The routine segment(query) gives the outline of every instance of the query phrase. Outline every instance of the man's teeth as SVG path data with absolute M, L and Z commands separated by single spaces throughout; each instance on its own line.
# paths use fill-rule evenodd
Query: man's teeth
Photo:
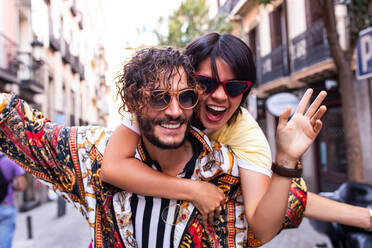
M 181 124 L 180 123 L 174 124 L 164 124 L 164 123 L 160 125 L 163 127 L 169 129 L 174 129 L 179 128 Z
M 225 107 L 215 106 L 208 106 L 209 108 L 215 111 L 224 111 L 227 109 Z

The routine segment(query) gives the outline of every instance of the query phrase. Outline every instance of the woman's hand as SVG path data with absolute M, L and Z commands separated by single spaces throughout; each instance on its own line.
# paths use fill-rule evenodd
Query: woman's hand
M 205 226 L 209 224 L 213 224 L 214 218 L 220 215 L 221 207 L 224 204 L 225 196 L 222 190 L 216 186 L 210 183 L 201 181 L 193 181 L 194 187 L 194 192 L 192 201 L 196 208 L 201 212 L 202 216 L 202 220 Z
M 288 121 L 292 109 L 289 107 L 280 115 L 277 130 L 276 142 L 277 148 L 277 160 L 279 156 L 281 161 L 287 161 L 288 163 L 282 165 L 290 164 L 299 159 L 314 141 L 320 131 L 322 126 L 322 122 L 320 119 L 326 111 L 326 107 L 324 105 L 320 106 L 327 94 L 325 91 L 321 91 L 317 97 L 305 113 L 305 111 L 313 92 L 313 89 L 308 89 L 302 98 L 293 117 Z

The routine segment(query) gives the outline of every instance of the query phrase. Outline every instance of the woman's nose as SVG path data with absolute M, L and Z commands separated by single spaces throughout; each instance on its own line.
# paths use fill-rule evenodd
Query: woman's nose
M 215 91 L 211 93 L 211 96 L 215 99 L 222 101 L 226 100 L 228 97 L 228 96 L 225 91 L 223 85 L 220 84 Z

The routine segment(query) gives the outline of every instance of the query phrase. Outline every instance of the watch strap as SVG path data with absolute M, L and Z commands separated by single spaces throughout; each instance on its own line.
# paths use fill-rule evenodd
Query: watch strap
M 291 178 L 300 178 L 302 175 L 303 168 L 301 163 L 298 159 L 295 168 L 291 169 L 292 168 L 287 168 L 274 162 L 272 162 L 272 166 L 271 168 L 272 172 L 280 176 Z

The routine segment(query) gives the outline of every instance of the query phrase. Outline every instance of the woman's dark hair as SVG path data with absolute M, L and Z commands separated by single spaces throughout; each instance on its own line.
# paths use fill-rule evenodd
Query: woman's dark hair
M 230 34 L 208 33 L 194 40 L 186 46 L 185 51 L 186 55 L 190 56 L 193 67 L 197 71 L 201 62 L 208 58 L 211 58 L 211 65 L 212 77 L 219 80 L 216 64 L 216 58 L 220 58 L 228 64 L 234 73 L 237 79 L 249 81 L 254 85 L 256 81 L 256 69 L 252 52 L 248 46 L 240 39 Z M 232 124 L 236 119 L 241 110 L 238 108 L 227 123 Z M 246 91 L 243 95 L 240 105 L 244 103 L 250 91 Z

